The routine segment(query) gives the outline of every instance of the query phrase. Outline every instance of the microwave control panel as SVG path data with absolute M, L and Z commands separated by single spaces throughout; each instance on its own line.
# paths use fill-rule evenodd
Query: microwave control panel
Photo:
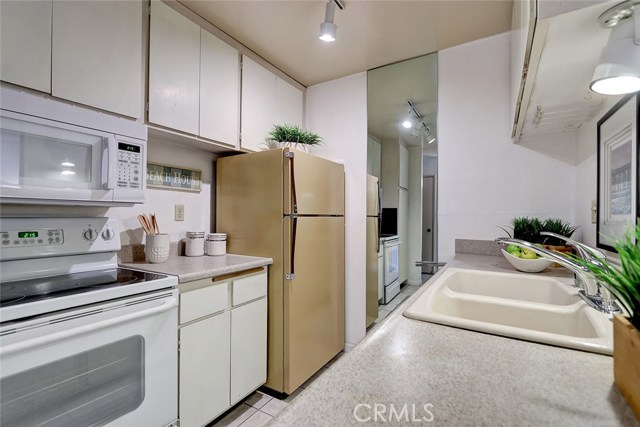
M 142 182 L 143 158 L 142 147 L 139 145 L 128 143 L 118 142 L 118 164 L 117 168 L 118 172 L 117 185 L 118 188 L 127 189 L 142 189 Z

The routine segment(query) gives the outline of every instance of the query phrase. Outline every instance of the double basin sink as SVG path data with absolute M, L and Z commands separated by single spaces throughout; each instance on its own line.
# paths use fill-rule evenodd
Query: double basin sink
M 409 318 L 504 336 L 609 355 L 613 352 L 613 327 L 608 315 L 597 311 L 590 307 L 579 297 L 577 288 L 571 286 L 572 280 L 544 276 L 448 268 L 428 288 L 403 314 Z

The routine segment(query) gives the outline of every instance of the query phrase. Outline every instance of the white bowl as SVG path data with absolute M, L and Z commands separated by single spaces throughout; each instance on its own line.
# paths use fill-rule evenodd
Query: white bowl
M 552 265 L 553 261 L 544 258 L 530 259 L 524 259 L 517 257 L 513 256 L 503 249 L 501 249 L 504 256 L 511 265 L 518 270 L 524 272 L 536 273 L 544 270 Z

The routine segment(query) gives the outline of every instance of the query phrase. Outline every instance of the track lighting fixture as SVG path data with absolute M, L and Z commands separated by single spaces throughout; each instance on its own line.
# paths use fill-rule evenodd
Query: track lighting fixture
M 320 28 L 319 39 L 327 42 L 331 42 L 335 41 L 336 37 L 337 26 L 334 22 L 335 7 L 338 6 L 342 11 L 344 8 L 344 3 L 340 0 L 329 0 L 326 6 L 325 17 L 325 21 L 321 24 Z
M 628 0 L 611 8 L 597 18 L 601 26 L 612 31 L 608 42 L 601 54 L 599 62 L 595 69 L 590 87 L 595 92 L 607 95 L 617 95 L 636 92 L 640 90 L 640 0 Z

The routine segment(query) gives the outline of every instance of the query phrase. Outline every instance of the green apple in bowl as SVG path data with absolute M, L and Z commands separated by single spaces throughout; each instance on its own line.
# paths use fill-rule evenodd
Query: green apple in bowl
M 522 248 L 520 252 L 520 258 L 525 259 L 537 259 L 538 257 L 538 255 L 534 252 L 528 249 L 524 248 Z

